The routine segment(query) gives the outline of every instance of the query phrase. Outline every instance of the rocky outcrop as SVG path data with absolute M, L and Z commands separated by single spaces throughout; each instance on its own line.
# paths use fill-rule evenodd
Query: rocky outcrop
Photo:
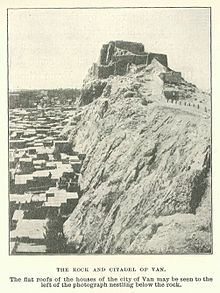
M 164 91 L 167 86 L 159 75 L 169 70 L 155 59 L 148 65 L 132 65 L 130 72 L 123 76 L 111 76 L 107 79 L 104 87 L 95 99 L 90 96 L 88 89 L 88 97 L 92 99 L 91 103 L 81 108 L 81 118 L 73 128 L 67 130 L 75 148 L 86 155 L 82 168 L 81 186 L 83 194 L 78 205 L 64 225 L 64 230 L 69 243 L 73 246 L 74 251 L 81 253 L 188 253 L 210 253 L 212 248 L 211 226 L 210 171 L 210 118 L 201 111 L 189 111 L 181 105 L 174 106 L 166 101 Z M 196 99 L 198 103 L 209 105 L 209 97 L 192 85 L 181 79 L 181 84 L 177 85 L 188 95 L 182 95 L 182 99 L 192 100 Z M 95 79 L 92 78 L 85 83 L 89 89 Z M 176 88 L 175 82 L 171 87 Z
M 96 99 L 101 96 L 105 87 L 107 83 L 100 80 L 96 80 L 96 81 L 89 82 L 85 84 L 81 91 L 80 102 L 80 106 L 82 105 L 86 105 L 90 103 L 95 99 Z

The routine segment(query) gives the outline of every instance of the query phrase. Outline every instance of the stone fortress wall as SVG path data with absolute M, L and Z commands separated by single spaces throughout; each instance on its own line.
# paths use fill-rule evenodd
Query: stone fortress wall
M 160 54 L 148 52 L 144 52 L 144 46 L 142 43 L 119 41 L 109 42 L 108 44 L 104 44 L 101 49 L 98 63 L 94 63 L 91 70 L 92 75 L 99 79 L 103 79 L 107 78 L 111 75 L 125 75 L 128 70 L 128 66 L 131 64 L 140 65 L 144 64 L 149 65 L 152 61 L 154 59 L 158 60 L 160 63 L 166 67 L 168 66 L 167 56 L 164 54 Z

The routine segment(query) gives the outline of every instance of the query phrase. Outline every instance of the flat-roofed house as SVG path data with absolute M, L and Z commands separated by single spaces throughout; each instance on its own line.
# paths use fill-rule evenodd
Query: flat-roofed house
M 37 245 L 34 243 L 26 243 L 20 242 L 19 244 L 18 242 L 16 249 L 11 253 L 14 254 L 45 254 L 46 252 L 46 245 Z
M 27 141 L 25 140 L 20 139 L 18 140 L 10 140 L 9 143 L 11 149 L 15 149 L 16 148 L 21 149 L 26 147 L 26 145 Z
M 24 216 L 24 211 L 22 210 L 15 210 L 12 218 L 12 222 L 10 223 L 12 223 L 12 227 L 16 228 L 18 222 L 22 220 Z
M 10 236 L 11 241 L 30 242 L 40 243 L 44 244 L 44 240 L 45 228 L 47 220 L 36 219 L 32 220 L 22 219 L 22 220 L 18 222 L 15 230 L 11 231 Z
M 60 153 L 65 153 L 69 155 L 73 154 L 72 153 L 72 144 L 70 142 L 66 141 L 61 141 L 61 140 L 59 141 L 54 141 L 55 150 L 59 152 Z M 60 132 L 59 130 L 58 133 Z
M 25 174 L 29 174 L 33 172 L 34 171 L 33 158 L 26 157 L 28 158 L 20 158 L 19 161 L 19 167 L 20 173 Z
M 22 210 L 15 210 L 14 215 L 13 213 L 12 221 L 16 222 L 17 223 L 19 221 L 23 219 L 24 215 L 24 211 Z

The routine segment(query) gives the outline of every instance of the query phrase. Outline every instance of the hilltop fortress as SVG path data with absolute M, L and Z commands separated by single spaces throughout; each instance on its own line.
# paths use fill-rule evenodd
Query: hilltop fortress
M 125 76 L 128 74 L 137 74 L 141 71 L 144 70 L 146 74 L 151 74 L 153 69 L 155 75 L 159 76 L 162 81 L 166 84 L 171 84 L 176 85 L 182 83 L 182 79 L 181 72 L 177 72 L 170 69 L 168 65 L 167 55 L 163 54 L 149 52 L 145 52 L 144 45 L 140 43 L 124 41 L 111 41 L 107 44 L 102 45 L 99 56 L 98 62 L 94 63 L 89 70 L 87 75 L 83 82 L 83 86 L 81 92 L 80 105 L 86 105 L 90 103 L 95 99 L 101 96 L 106 86 L 107 79 L 118 76 Z M 177 97 L 176 91 L 170 93 L 170 88 L 168 94 L 166 94 L 167 98 Z
M 164 54 L 153 53 L 149 52 L 145 52 L 143 43 L 141 43 L 122 41 L 112 41 L 107 44 L 104 44 L 101 49 L 98 63 L 94 63 L 91 69 L 91 74 L 97 78 L 103 79 L 107 78 L 111 75 L 125 75 L 129 70 L 129 65 L 133 64 L 136 65 L 147 65 L 151 64 L 152 60 L 155 59 L 160 62 L 163 66 L 167 67 L 168 65 L 167 56 Z

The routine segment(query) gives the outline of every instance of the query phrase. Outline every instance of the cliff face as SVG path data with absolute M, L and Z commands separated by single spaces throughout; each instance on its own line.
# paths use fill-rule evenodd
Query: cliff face
M 69 242 L 77 252 L 87 253 L 207 253 L 211 251 L 212 243 L 211 232 L 210 147 L 210 116 L 208 110 L 210 97 L 182 79 L 181 85 L 170 84 L 168 88 L 179 92 L 181 96 L 180 103 L 168 103 L 164 94 L 166 86 L 158 75 L 168 70 L 155 59 L 149 66 L 134 65 L 125 76 L 111 76 L 104 80 L 104 85 L 97 95 L 93 92 L 93 97 L 86 106 L 80 108 L 80 114 L 73 119 L 76 123 L 75 127 L 70 127 L 66 130 L 73 142 L 74 148 L 86 154 L 82 169 L 82 175 L 80 183 L 83 194 L 78 205 L 64 225 L 64 231 Z M 95 86 L 101 81 L 87 78 L 84 89 Z

